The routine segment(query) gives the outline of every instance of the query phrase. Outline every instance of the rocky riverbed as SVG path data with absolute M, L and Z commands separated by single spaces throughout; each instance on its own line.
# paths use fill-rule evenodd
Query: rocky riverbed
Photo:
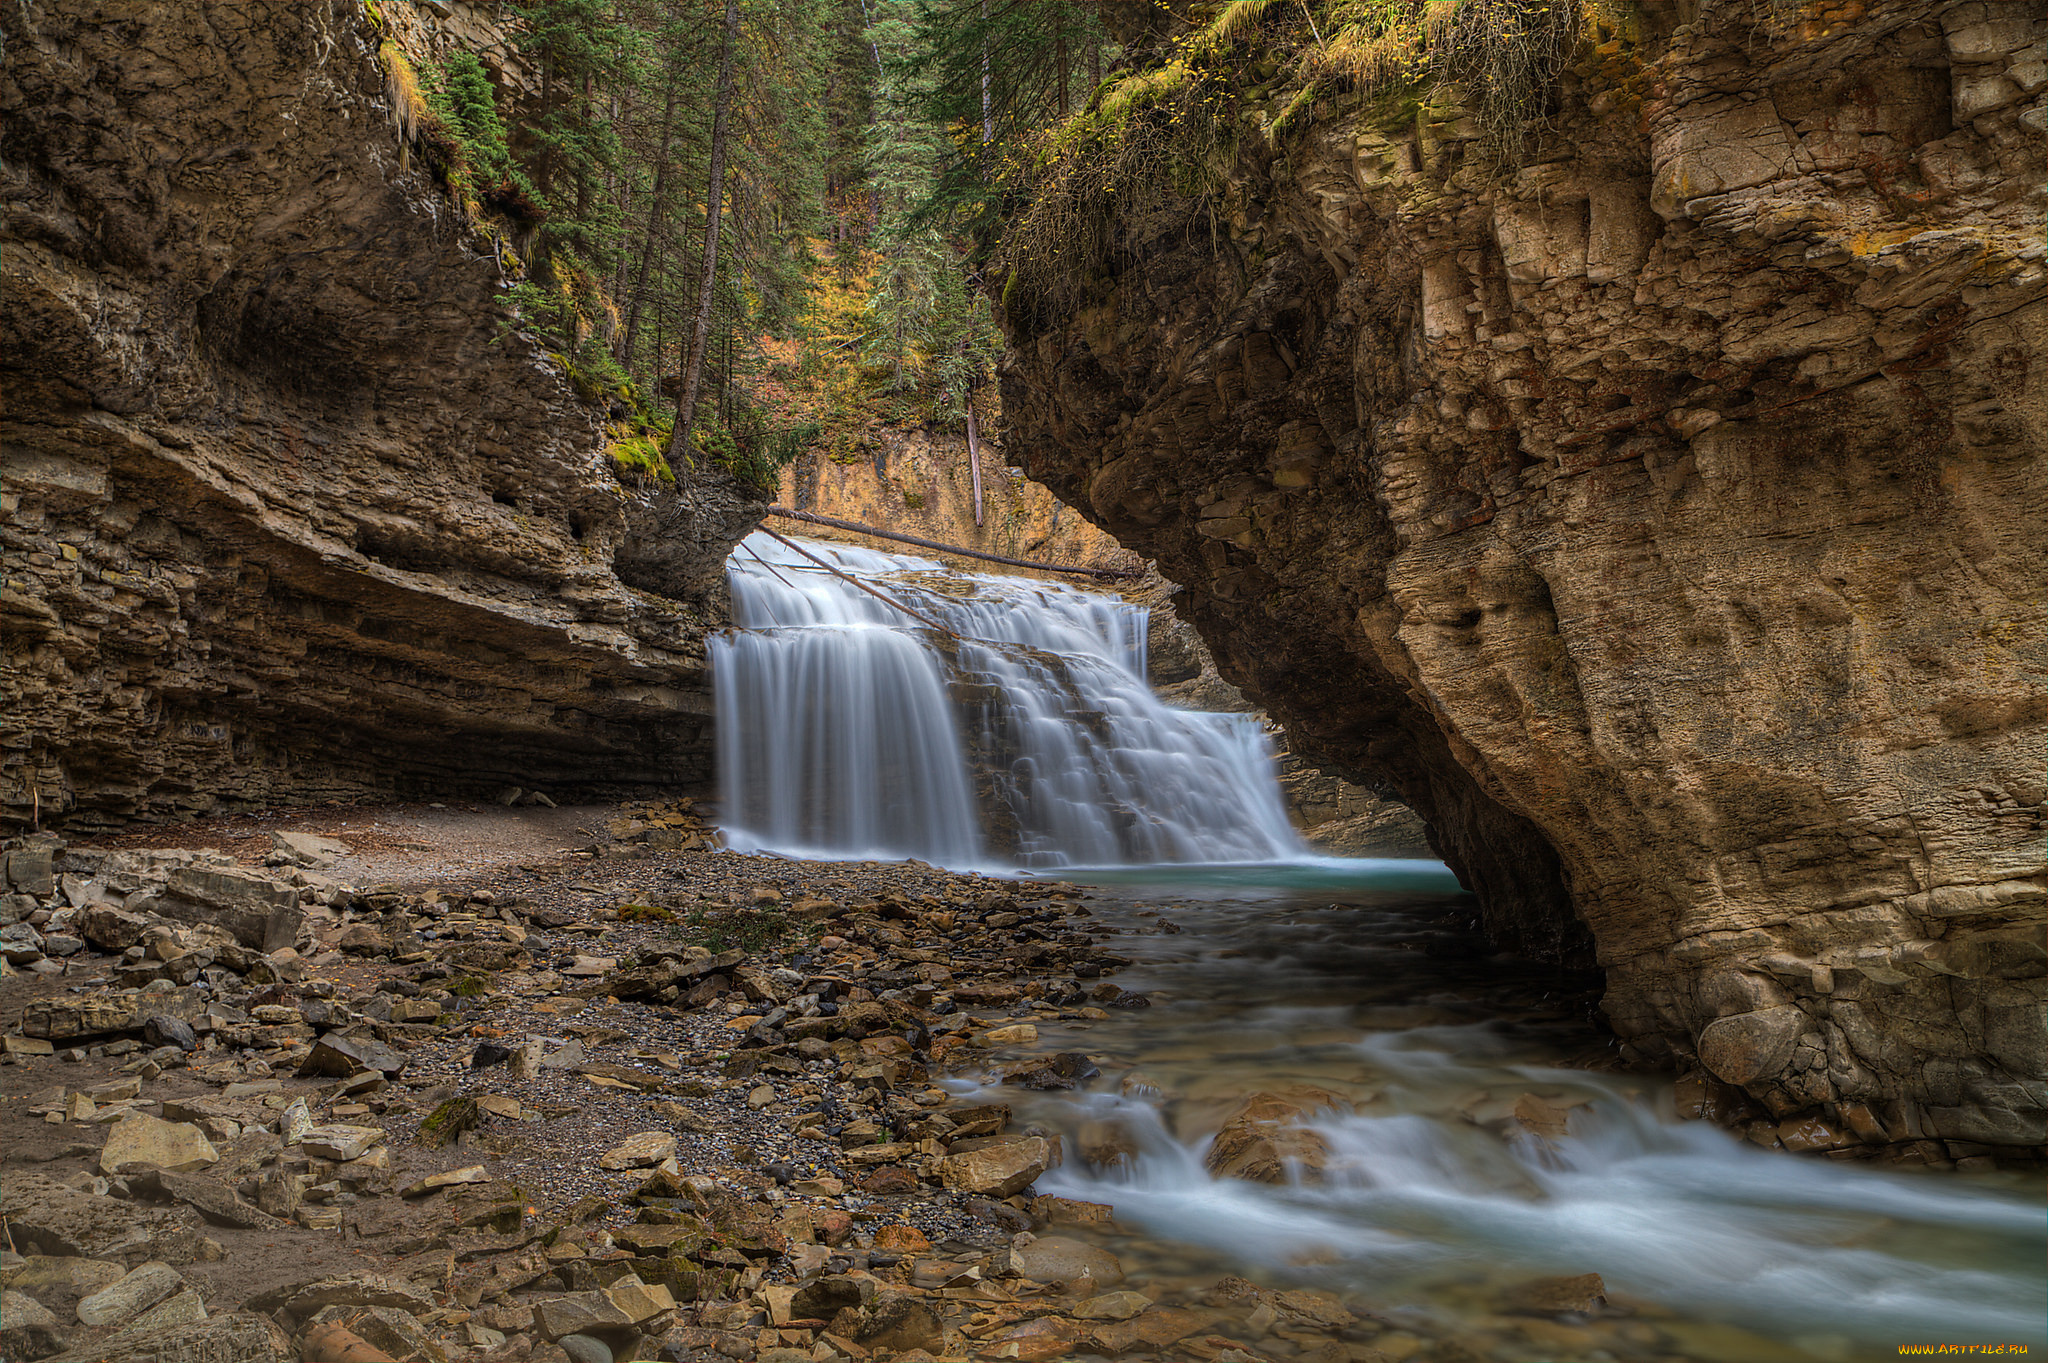
M 3 1354 L 10 1359 L 437 1360 L 466 1357 L 595 1360 L 1130 1356 L 1378 1360 L 1421 1347 L 1413 1333 L 1376 1349 L 1383 1326 L 1327 1294 L 1260 1287 L 1244 1280 L 1137 1282 L 1101 1242 L 1112 1207 L 1033 1194 L 1033 1181 L 1068 1155 L 1057 1132 L 1016 1121 L 1009 1104 L 940 1085 L 949 1073 L 1005 1081 L 1019 1093 L 1070 1088 L 1096 1070 L 1088 1054 L 1037 1047 L 1040 1025 L 1082 1026 L 1149 1002 L 1115 983 L 1122 932 L 1176 930 L 1164 917 L 1139 930 L 1096 923 L 1089 891 L 897 865 L 782 862 L 723 853 L 687 802 L 606 810 L 435 808 L 228 819 L 71 846 L 44 836 L 8 845 L 0 1123 L 6 1154 Z

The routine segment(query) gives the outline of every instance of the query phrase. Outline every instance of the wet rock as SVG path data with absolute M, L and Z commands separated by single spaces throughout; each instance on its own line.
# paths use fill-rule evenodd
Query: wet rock
M 1509 1294 L 1502 1305 L 1509 1312 L 1534 1315 L 1590 1315 L 1606 1304 L 1604 1282 L 1599 1274 L 1588 1274 L 1537 1279 L 1520 1285 Z
M 1121 1282 L 1124 1276 L 1119 1260 L 1111 1253 L 1081 1241 L 1061 1236 L 1042 1236 L 1022 1245 L 1014 1245 L 1007 1250 L 1007 1266 L 1011 1273 L 1037 1282 L 1066 1284 L 1070 1291 L 1090 1295 Z
M 1125 1290 L 1103 1294 L 1085 1299 L 1072 1308 L 1071 1314 L 1075 1319 L 1091 1321 L 1121 1321 L 1131 1319 L 1153 1305 L 1153 1300 L 1137 1292 Z
M 185 1279 L 167 1264 L 151 1261 L 140 1266 L 115 1283 L 81 1300 L 76 1309 L 77 1318 L 86 1325 L 113 1325 L 129 1320 L 185 1286 Z
M 939 1162 L 939 1174 L 944 1186 L 951 1190 L 998 1198 L 1011 1196 L 1026 1189 L 1052 1162 L 1051 1144 L 1042 1137 L 1019 1136 L 999 1139 L 982 1148 L 946 1156 Z
M 598 1162 L 600 1168 L 614 1171 L 655 1166 L 675 1156 L 677 1146 L 676 1138 L 671 1132 L 649 1131 L 636 1134 L 601 1156 Z
M 141 1113 L 131 1113 L 114 1124 L 97 1161 L 102 1172 L 111 1175 L 130 1169 L 188 1172 L 209 1167 L 220 1159 L 217 1151 L 198 1127 L 188 1123 L 172 1123 Z
M 1281 1184 L 1296 1176 L 1310 1181 L 1319 1178 L 1328 1158 L 1328 1145 L 1319 1134 L 1299 1124 L 1317 1112 L 1339 1106 L 1343 1100 L 1325 1090 L 1304 1087 L 1278 1092 L 1262 1092 L 1248 1096 L 1223 1124 L 1205 1158 L 1205 1167 L 1218 1176 Z
M 1046 1316 L 1026 1322 L 992 1336 L 987 1342 L 986 1356 L 1024 1360 L 1048 1360 L 1076 1351 L 1076 1346 L 1089 1337 L 1088 1328 L 1076 1322 L 1058 1317 Z
M 1730 1085 L 1745 1086 L 1780 1073 L 1791 1058 L 1799 1035 L 1811 1025 L 1804 1012 L 1795 1006 L 1783 1005 L 1718 1018 L 1703 1029 L 1698 1042 L 1698 1056 L 1707 1070 Z
M 1157 1351 L 1166 1349 L 1190 1335 L 1206 1330 L 1220 1318 L 1214 1313 L 1196 1310 L 1155 1307 L 1127 1320 L 1098 1327 L 1093 1332 L 1093 1340 L 1105 1353 L 1118 1354 L 1141 1349 Z
M 1054 1055 L 1041 1064 L 1012 1072 L 1005 1076 L 1004 1083 L 1044 1091 L 1072 1090 L 1079 1084 L 1100 1074 L 1100 1070 L 1087 1055 L 1077 1052 L 1065 1052 Z

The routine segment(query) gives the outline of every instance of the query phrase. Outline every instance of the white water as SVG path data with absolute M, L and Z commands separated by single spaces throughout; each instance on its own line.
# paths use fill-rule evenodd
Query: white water
M 1116 597 L 1037 580 L 957 573 L 929 560 L 810 541 L 803 548 L 957 636 L 950 639 L 760 533 L 738 547 L 727 564 L 737 628 L 711 643 L 726 831 L 734 847 L 811 857 L 913 858 L 959 868 L 1005 864 L 1023 868 L 1288 860 L 1306 855 L 1282 807 L 1270 745 L 1252 716 L 1178 711 L 1160 704 L 1144 679 L 1147 612 Z M 990 845 L 983 812 L 1015 830 L 1005 848 Z
M 955 1081 L 953 1086 L 1067 1133 L 1068 1160 L 1038 1180 L 1038 1192 L 1114 1205 L 1116 1222 L 1148 1238 L 1108 1242 L 1127 1264 L 1209 1278 L 1222 1269 L 1323 1286 L 1430 1334 L 1469 1331 L 1491 1338 L 1495 1359 L 1582 1358 L 1515 1346 L 1497 1314 L 1500 1299 L 1529 1278 L 1598 1272 L 1623 1311 L 1655 1327 L 1662 1342 L 1632 1341 L 1611 1320 L 1593 1358 L 1815 1361 L 1891 1357 L 1903 1343 L 2047 1344 L 2042 1256 L 2048 1237 L 2038 1185 L 2018 1176 L 1915 1175 L 1766 1151 L 1708 1124 L 1677 1120 L 1666 1082 L 1559 1067 L 1558 1060 L 1597 1039 L 1551 998 L 1541 970 L 1497 961 L 1434 958 L 1415 948 L 1428 938 L 1402 900 L 1429 900 L 1414 863 L 1356 863 L 1357 885 L 1384 886 L 1383 904 L 1332 905 L 1324 892 L 1172 906 L 1179 935 L 1117 936 L 1118 950 L 1139 959 L 1117 982 L 1152 994 L 1153 1007 L 1092 1022 L 1039 1020 L 1038 1051 L 1085 1050 L 1105 1071 L 1086 1091 L 1049 1095 Z M 1312 1123 L 1329 1143 L 1328 1178 L 1276 1186 L 1213 1177 L 1202 1164 L 1216 1126 L 1246 1092 L 1306 1084 L 1336 1092 L 1348 1106 Z M 1514 1102 L 1532 1092 L 1573 1109 L 1566 1136 L 1542 1140 L 1511 1120 Z M 1081 1155 L 1104 1125 L 1118 1127 L 1137 1155 L 1123 1168 L 1092 1169 Z M 1149 924 L 1100 903 L 1100 921 L 1143 931 Z M 1440 872 L 1435 895 L 1456 889 Z

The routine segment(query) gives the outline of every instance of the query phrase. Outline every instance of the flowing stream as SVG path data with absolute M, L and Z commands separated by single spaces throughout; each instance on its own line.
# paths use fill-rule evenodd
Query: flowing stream
M 1469 902 L 1435 862 L 1324 862 L 1286 867 L 1158 870 L 1074 877 L 1112 883 L 1097 918 L 1131 933 L 1108 941 L 1136 963 L 1116 980 L 1152 1003 L 1095 1020 L 1039 1021 L 1039 1052 L 1084 1051 L 1104 1073 L 1070 1094 L 955 1083 L 1063 1135 L 1066 1163 L 1039 1180 L 1038 1191 L 1114 1206 L 1117 1230 L 1102 1239 L 1136 1277 L 1208 1282 L 1225 1272 L 1334 1291 L 1377 1318 L 1389 1357 L 1823 1363 L 1897 1357 L 1899 1344 L 2048 1344 L 2047 1220 L 2037 1174 L 1910 1173 L 1763 1150 L 1724 1130 L 1676 1118 L 1668 1080 L 1598 1071 L 1607 1042 L 1588 1018 L 1587 980 L 1486 956 L 1460 929 Z M 1202 1162 L 1217 1128 L 1249 1093 L 1321 1088 L 1343 1101 L 1310 1122 L 1328 1144 L 1326 1171 L 1278 1185 L 1215 1177 Z M 1516 1309 L 1534 1281 L 1590 1273 L 1604 1279 L 1609 1305 L 1584 1319 Z M 1562 1115 L 1565 1129 L 1538 1135 L 1514 1115 Z
M 1287 824 L 1264 737 L 1251 718 L 1164 708 L 1144 684 L 1145 613 L 1112 597 L 1034 580 L 958 574 L 925 560 L 819 543 L 806 549 L 892 598 L 881 601 L 763 535 L 737 549 L 730 567 L 737 629 L 713 643 L 728 838 L 739 848 L 810 857 L 917 857 L 949 866 L 1059 874 L 1101 887 L 1096 920 L 1134 965 L 1116 978 L 1150 1007 L 1037 1014 L 1040 1052 L 1085 1051 L 1103 1072 L 1069 1093 L 1000 1087 L 1000 1072 L 951 1081 L 1062 1134 L 1067 1161 L 1040 1179 L 1039 1192 L 1114 1206 L 1114 1224 L 1096 1233 L 1138 1281 L 1212 1282 L 1226 1272 L 1335 1291 L 1370 1318 L 1365 1330 L 1385 1358 L 1828 1363 L 1899 1356 L 1902 1345 L 2048 1345 L 2048 1220 L 2036 1175 L 1909 1173 L 1763 1150 L 1717 1128 L 1676 1119 L 1668 1080 L 1604 1071 L 1608 1043 L 1591 1015 L 1594 981 L 1488 956 L 1463 930 L 1471 903 L 1438 863 L 1312 858 Z M 1305 1120 L 1324 1145 L 1320 1172 L 1293 1163 L 1279 1184 L 1216 1177 L 1203 1163 L 1217 1129 L 1248 1094 L 1309 1089 L 1328 1094 Z M 1587 1315 L 1529 1305 L 1546 1280 L 1600 1274 L 1607 1303 Z

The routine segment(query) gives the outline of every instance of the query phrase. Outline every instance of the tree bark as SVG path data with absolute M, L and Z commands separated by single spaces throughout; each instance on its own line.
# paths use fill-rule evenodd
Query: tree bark
M 983 488 L 981 475 L 977 417 L 974 402 L 974 392 L 969 390 L 966 403 L 966 432 L 971 464 L 974 518 L 977 528 L 983 524 Z
M 628 312 L 619 358 L 622 364 L 630 366 L 634 346 L 639 329 L 644 297 L 666 206 L 666 190 L 675 106 L 678 98 L 680 81 L 677 72 L 672 68 L 665 98 L 660 140 L 645 238 L 636 277 L 628 293 Z
M 681 479 L 692 466 L 690 436 L 712 319 L 721 216 L 725 191 L 725 166 L 729 123 L 733 92 L 733 62 L 739 34 L 738 0 L 726 0 L 716 101 L 710 151 L 703 261 L 696 317 L 680 403 L 667 456 L 671 468 Z

